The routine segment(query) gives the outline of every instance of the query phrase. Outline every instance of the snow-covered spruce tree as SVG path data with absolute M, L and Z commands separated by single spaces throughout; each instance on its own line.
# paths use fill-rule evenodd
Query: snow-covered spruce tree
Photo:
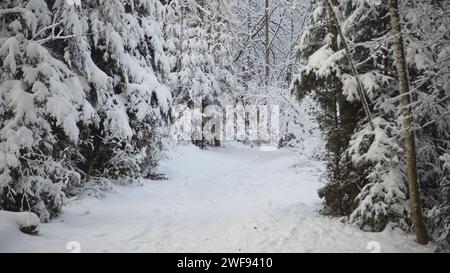
M 63 190 L 72 184 L 80 184 L 81 177 L 74 167 L 67 163 L 66 157 L 80 139 L 80 132 L 78 124 L 91 124 L 95 113 L 88 101 L 85 93 L 86 87 L 80 77 L 71 71 L 64 61 L 54 55 L 51 48 L 45 46 L 44 30 L 53 23 L 53 17 L 46 2 L 41 0 L 31 1 L 3 1 L 0 5 L 0 76 L 0 174 L 0 208 L 8 210 L 31 210 L 39 215 L 42 221 L 47 221 L 58 213 L 63 203 Z
M 87 55 L 86 49 L 76 47 L 86 44 L 76 42 L 66 50 L 66 57 L 73 64 L 81 61 L 77 70 L 87 78 L 91 87 L 90 94 L 100 119 L 98 126 L 86 128 L 88 137 L 81 147 L 83 157 L 87 159 L 80 168 L 89 176 L 109 177 L 118 180 L 151 176 L 156 162 L 155 156 L 158 124 L 167 112 L 171 98 L 168 90 L 162 82 L 168 71 L 168 63 L 163 49 L 159 23 L 162 7 L 159 1 L 150 0 L 144 1 L 116 1 L 89 1 L 78 11 L 74 8 L 68 9 L 67 20 L 66 24 L 76 31 L 87 34 L 79 40 L 88 39 L 90 48 Z M 70 54 L 81 52 L 82 56 Z M 83 25 L 85 29 L 78 29 Z
M 355 223 L 363 229 L 373 231 L 382 231 L 390 221 L 399 227 L 405 230 L 410 230 L 410 222 L 408 212 L 406 178 L 404 172 L 404 157 L 402 147 L 399 143 L 399 131 L 401 127 L 398 121 L 399 112 L 397 104 L 390 99 L 398 96 L 398 90 L 394 83 L 396 76 L 393 67 L 393 57 L 387 40 L 390 27 L 387 5 L 382 5 L 374 1 L 342 1 L 341 5 L 344 19 L 342 23 L 345 35 L 350 41 L 354 48 L 352 54 L 358 66 L 358 76 L 370 101 L 375 117 L 373 124 L 374 128 L 359 125 L 355 131 L 346 154 L 350 156 L 355 167 L 355 178 L 360 181 L 361 190 L 355 200 L 356 206 L 350 217 L 350 222 Z M 350 101 L 357 97 L 355 76 L 346 75 L 343 82 L 344 86 L 343 92 Z M 380 21 L 380 14 L 384 19 Z
M 163 122 L 171 100 L 169 91 L 162 82 L 169 69 L 160 32 L 162 3 L 155 0 L 127 1 L 83 1 L 81 7 L 67 5 L 66 1 L 2 1 L 0 8 L 1 23 L 0 56 L 1 71 L 0 100 L 1 175 L 0 192 L 0 208 L 11 210 L 31 210 L 39 214 L 44 222 L 58 213 L 62 205 L 65 194 L 75 194 L 87 184 L 99 183 L 105 178 L 121 181 L 152 176 L 157 159 L 158 125 Z
M 428 229 L 432 238 L 438 243 L 438 251 L 443 252 L 450 252 L 450 155 L 447 151 L 445 154 L 440 157 L 442 164 L 442 169 L 444 170 L 440 179 L 439 180 L 439 185 L 435 193 L 437 196 L 436 200 L 436 204 L 429 210 L 427 215 L 428 219 Z
M 448 49 L 449 38 L 447 28 L 449 20 L 449 8 L 448 4 L 430 1 L 423 1 L 419 3 L 412 1 L 404 1 L 401 7 L 403 17 L 401 19 L 402 27 L 405 31 L 403 35 L 406 54 L 406 61 L 409 66 L 408 72 L 411 83 L 413 126 L 416 135 L 418 164 L 417 169 L 419 176 L 422 203 L 427 214 L 427 228 L 433 232 L 432 238 L 443 245 L 448 244 L 447 232 L 450 214 L 446 213 L 446 201 L 448 194 L 448 175 L 441 161 L 448 152 L 449 148 L 447 141 L 449 129 L 448 102 L 449 87 L 447 82 L 449 70 Z M 400 115 L 401 108 L 397 106 L 401 98 L 398 95 L 396 82 L 389 81 L 389 85 L 387 89 L 395 92 L 384 92 L 389 97 L 381 97 L 376 103 L 378 115 L 391 116 L 389 123 L 399 128 L 402 120 L 393 118 Z M 359 198 L 366 201 L 375 200 L 380 196 L 386 195 L 387 189 L 393 189 L 392 185 L 383 190 L 368 194 L 371 190 L 384 185 L 388 186 L 390 179 L 383 179 L 372 187 L 361 191 Z M 390 60 L 394 59 L 391 41 L 386 42 L 381 38 L 372 42 L 374 47 L 382 48 L 384 43 L 389 51 L 384 69 L 386 75 L 395 77 L 396 67 L 390 67 Z M 376 214 L 374 209 L 369 209 L 359 206 L 351 216 L 359 223 L 364 222 L 362 215 L 369 215 L 369 219 Z M 402 223 L 401 228 L 406 229 L 405 224 L 409 223 L 409 214 L 405 214 L 404 220 L 399 222 L 391 215 L 387 220 Z M 394 135 L 400 136 L 393 139 L 400 143 L 403 132 L 396 130 L 394 126 Z M 405 164 L 405 155 L 401 152 L 400 156 L 401 162 L 400 166 L 403 171 Z M 396 206 L 385 211 L 389 214 L 400 208 L 400 201 Z M 384 206 L 387 200 L 392 200 L 390 193 L 385 201 L 377 203 Z M 389 109 L 397 109 L 395 113 L 389 113 Z M 402 199 L 402 193 L 393 196 Z M 398 180 L 397 185 L 399 190 L 402 183 Z M 376 208 L 376 203 L 367 206 Z M 386 5 L 377 5 L 383 9 Z M 364 195 L 372 197 L 368 200 Z M 396 215 L 400 216 L 400 210 Z M 406 193 L 406 189 L 401 191 Z
M 171 62 L 170 86 L 173 94 L 174 104 L 186 106 L 190 108 L 197 107 L 203 109 L 210 104 L 225 108 L 226 104 L 233 104 L 233 93 L 238 86 L 237 82 L 232 73 L 231 59 L 233 55 L 229 23 L 226 14 L 226 2 L 220 1 L 174 0 L 170 2 L 170 7 L 165 20 L 164 32 L 166 41 L 165 46 Z M 200 135 L 193 142 L 200 147 L 207 145 L 221 145 L 217 138 Z M 203 116 L 202 127 L 209 117 Z
M 423 203 L 428 229 L 432 238 L 441 245 L 442 250 L 449 249 L 450 242 L 449 233 L 450 214 L 448 208 L 450 192 L 448 185 L 450 179 L 446 166 L 450 147 L 448 142 L 450 129 L 450 118 L 448 114 L 449 104 L 450 85 L 448 80 L 450 76 L 450 37 L 448 29 L 450 22 L 450 4 L 446 1 L 404 1 L 401 7 L 403 28 L 409 29 L 403 36 L 406 50 L 406 60 L 409 67 L 412 94 L 414 99 L 413 110 L 417 147 L 418 173 L 422 191 Z
M 401 148 L 392 139 L 397 131 L 396 123 L 392 123 L 396 116 L 395 108 L 387 98 L 395 91 L 387 87 L 391 76 L 384 68 L 388 64 L 386 60 L 387 52 L 381 47 L 374 49 L 370 42 L 374 39 L 383 39 L 388 25 L 388 19 L 380 20 L 379 14 L 386 14 L 387 7 L 376 6 L 370 1 L 331 1 L 332 5 L 340 8 L 334 10 L 340 22 L 336 27 L 326 3 L 320 0 L 316 5 L 312 13 L 312 24 L 309 30 L 303 34 L 300 50 L 307 62 L 301 69 L 298 81 L 300 94 L 312 89 L 322 109 L 318 113 L 318 118 L 324 120 L 320 122 L 327 136 L 327 146 L 330 156 L 328 160 L 329 182 L 319 193 L 325 200 L 324 212 L 336 216 L 350 216 L 351 221 L 368 230 L 382 230 L 388 222 L 395 222 L 405 228 L 409 228 L 405 203 L 406 193 L 403 174 L 400 167 L 401 159 L 399 155 Z M 337 27 L 340 27 L 351 49 L 352 58 L 357 65 L 357 75 L 368 98 L 371 110 L 378 116 L 373 122 L 373 130 L 365 117 L 358 92 L 355 75 L 351 72 L 349 61 L 343 48 Z
M 233 22 L 228 17 L 232 16 L 230 13 L 230 9 L 226 1 L 220 0 L 216 1 L 209 1 L 210 10 L 215 11 L 210 18 L 210 26 L 209 30 L 210 36 L 210 50 L 215 64 L 213 67 L 213 72 L 218 82 L 221 92 L 217 98 L 217 102 L 220 106 L 224 106 L 232 104 L 234 100 L 242 91 L 242 87 L 234 73 L 233 58 L 236 51 L 233 34 Z
M 347 101 L 343 93 L 343 75 L 349 71 L 345 61 L 345 56 L 342 50 L 338 48 L 338 35 L 336 27 L 332 24 L 323 1 L 314 1 L 311 6 L 311 24 L 302 35 L 301 42 L 298 48 L 298 57 L 302 62 L 298 77 L 294 82 L 299 100 L 309 94 L 317 101 L 319 109 L 315 112 L 326 141 L 327 155 L 327 171 L 331 182 L 320 191 L 320 195 L 325 197 L 326 207 L 324 212 L 337 216 L 350 214 L 354 207 L 354 199 L 358 193 L 358 181 L 348 179 L 348 174 L 352 169 L 352 165 L 349 159 L 344 154 L 359 117 L 363 116 L 358 106 Z
M 349 144 L 342 157 L 351 159 L 351 167 L 348 172 L 342 172 L 341 180 L 336 180 L 330 175 L 330 183 L 320 192 L 325 198 L 326 207 L 332 215 L 348 215 L 351 221 L 366 230 L 382 231 L 389 221 L 406 230 L 410 230 L 409 208 L 406 202 L 409 197 L 406 184 L 405 167 L 405 156 L 403 151 L 399 99 L 396 69 L 394 65 L 393 45 L 389 35 L 391 29 L 387 3 L 365 0 L 330 1 L 336 6 L 335 11 L 340 19 L 340 24 L 357 66 L 358 74 L 370 103 L 371 110 L 375 116 L 372 129 L 363 118 L 361 110 L 357 111 L 358 122 L 355 126 Z M 447 81 L 449 68 L 448 53 L 448 4 L 434 1 L 402 1 L 402 19 L 404 32 L 405 48 L 410 79 L 413 79 L 411 89 L 412 97 L 413 121 L 418 149 L 418 171 L 425 212 L 428 211 L 427 225 L 436 241 L 448 241 L 448 174 L 445 170 L 448 147 L 448 102 L 449 86 Z M 319 76 L 328 75 L 340 68 L 337 79 L 342 85 L 341 91 L 349 103 L 355 105 L 359 99 L 355 76 L 346 70 L 347 62 L 339 55 L 342 50 L 339 46 L 341 37 L 337 37 L 338 51 L 329 51 L 327 44 L 335 35 L 326 28 L 327 18 L 323 2 L 319 2 L 312 13 L 313 21 L 308 31 L 304 33 L 300 50 L 307 61 L 303 66 L 297 83 L 301 88 L 301 94 L 313 86 L 316 93 L 322 92 L 336 83 L 324 81 L 318 83 Z M 348 204 L 346 212 L 341 209 L 342 200 Z M 347 188 L 348 183 L 354 183 L 357 188 Z M 336 96 L 329 96 L 331 107 Z M 340 118 L 345 112 L 338 112 Z
M 411 97 L 408 68 L 406 61 L 402 30 L 402 26 L 399 7 L 398 0 L 389 0 L 389 12 L 391 23 L 391 31 L 397 75 L 399 86 L 400 100 L 399 107 L 401 112 L 402 128 L 402 135 L 405 153 L 406 171 L 408 183 L 409 197 L 409 204 L 411 220 L 416 237 L 416 241 L 421 244 L 426 245 L 429 241 L 429 237 L 424 224 L 421 201 L 421 197 L 418 180 L 416 146 L 415 133 L 412 127 L 413 122 L 412 109 L 414 109 L 411 104 L 413 101 Z

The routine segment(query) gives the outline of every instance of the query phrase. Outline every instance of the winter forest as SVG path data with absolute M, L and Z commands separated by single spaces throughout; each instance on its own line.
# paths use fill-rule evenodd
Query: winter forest
M 450 252 L 450 1 L 444 0 L 0 0 L 0 252 Z

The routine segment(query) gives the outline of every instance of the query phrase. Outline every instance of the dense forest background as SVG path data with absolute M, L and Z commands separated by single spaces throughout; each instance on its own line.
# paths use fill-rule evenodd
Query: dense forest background
M 313 0 L 309 1 L 279 0 L 102 0 L 73 2 L 62 0 L 2 0 L 0 8 L 0 209 L 14 211 L 34 211 L 44 223 L 58 215 L 67 197 L 100 194 L 114 184 L 142 183 L 142 179 L 162 179 L 156 168 L 179 117 L 172 112 L 175 106 L 182 104 L 192 108 L 198 100 L 205 106 L 213 104 L 224 108 L 228 105 L 279 105 L 281 110 L 281 146 L 294 147 L 305 145 L 309 138 L 320 135 L 326 148 L 325 153 L 317 153 L 327 164 L 327 183 L 318 193 L 324 199 L 323 214 L 338 217 L 367 231 L 381 231 L 389 225 L 416 234 L 420 244 L 433 240 L 442 251 L 450 247 L 450 30 L 450 3 L 445 0 Z M 218 140 L 204 137 L 194 143 L 203 148 L 223 145 Z M 319 126 L 305 126 L 306 112 L 314 114 Z

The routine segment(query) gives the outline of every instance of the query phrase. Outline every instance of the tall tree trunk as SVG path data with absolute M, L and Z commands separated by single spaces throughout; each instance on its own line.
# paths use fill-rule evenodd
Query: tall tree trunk
M 249 40 L 249 44 L 247 46 L 247 70 L 245 74 L 246 76 L 246 82 L 244 83 L 246 88 L 246 91 L 249 92 L 249 84 L 251 80 L 252 76 L 252 55 L 251 57 L 252 51 L 252 44 L 251 40 L 252 32 L 252 20 L 251 16 L 252 16 L 251 12 L 252 0 L 247 0 L 247 36 Z
M 270 44 L 269 33 L 269 0 L 265 0 L 265 15 L 264 19 L 265 31 L 265 77 L 266 85 L 268 85 L 269 78 L 270 72 L 270 47 L 269 42 Z
M 389 0 L 389 6 L 392 28 L 392 33 L 394 40 L 395 58 L 399 83 L 400 93 L 401 97 L 400 104 L 402 112 L 404 136 L 404 144 L 406 152 L 407 170 L 408 183 L 409 187 L 411 216 L 414 230 L 416 235 L 417 242 L 421 244 L 427 244 L 429 240 L 424 224 L 423 220 L 418 181 L 416 157 L 415 136 L 412 127 L 411 98 L 409 91 L 409 85 L 406 62 L 401 33 L 400 19 L 397 0 Z
M 295 27 L 294 22 L 294 17 L 293 12 L 290 13 L 291 18 L 290 25 L 290 43 L 289 56 L 293 56 L 292 55 L 295 49 L 294 42 L 295 44 L 294 31 Z M 289 84 L 292 80 L 293 64 L 288 64 L 287 72 L 286 76 L 286 80 Z

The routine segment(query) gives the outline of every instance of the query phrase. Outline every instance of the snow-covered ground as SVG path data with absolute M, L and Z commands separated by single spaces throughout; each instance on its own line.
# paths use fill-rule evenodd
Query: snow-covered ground
M 379 250 L 383 252 L 421 252 L 434 250 L 431 246 L 425 247 L 415 244 L 413 236 L 389 230 L 381 233 L 366 233 L 336 220 L 321 216 L 317 212 L 320 202 L 316 192 L 320 185 L 319 178 L 324 168 L 322 163 L 303 158 L 288 150 L 280 150 L 267 152 L 230 142 L 226 147 L 204 151 L 192 146 L 180 146 L 170 152 L 168 158 L 162 162 L 161 169 L 169 179 L 165 181 L 145 181 L 142 187 L 117 187 L 116 191 L 101 199 L 87 198 L 72 202 L 65 207 L 62 216 L 48 224 L 41 224 L 39 235 L 35 236 L 26 235 L 15 229 L 0 230 L 0 252 L 70 252 L 70 249 L 85 252 L 274 252 L 367 252 Z

